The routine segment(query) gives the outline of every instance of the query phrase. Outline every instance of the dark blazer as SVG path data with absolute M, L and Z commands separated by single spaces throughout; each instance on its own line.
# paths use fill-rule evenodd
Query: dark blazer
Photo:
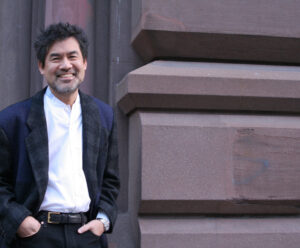
M 31 98 L 22 102 L 14 104 L 0 112 L 0 237 L 0 247 L 7 247 L 16 239 L 16 232 L 23 219 L 29 215 L 35 215 L 38 211 L 44 197 L 48 181 L 48 144 L 47 129 L 43 103 L 44 89 Z M 111 232 L 117 215 L 116 199 L 119 191 L 118 160 L 117 136 L 113 112 L 109 106 L 97 99 L 80 92 L 80 96 L 82 112 L 83 142 L 83 168 L 86 178 L 91 201 L 89 213 L 89 219 L 94 219 L 99 210 L 104 211 L 110 219 L 111 225 L 109 232 Z

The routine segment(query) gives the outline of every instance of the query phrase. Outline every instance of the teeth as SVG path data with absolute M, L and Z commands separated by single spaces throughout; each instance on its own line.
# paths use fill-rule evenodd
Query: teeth
M 65 74 L 58 76 L 60 77 L 67 78 L 68 77 L 72 77 L 74 75 L 72 74 Z

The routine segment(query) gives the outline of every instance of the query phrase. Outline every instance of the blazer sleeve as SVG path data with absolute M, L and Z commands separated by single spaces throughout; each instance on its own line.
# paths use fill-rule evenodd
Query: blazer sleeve
M 108 217 L 110 221 L 110 228 L 107 233 L 111 233 L 116 219 L 118 211 L 116 201 L 117 197 L 119 193 L 120 183 L 118 165 L 118 155 L 117 128 L 115 118 L 114 118 L 111 130 L 110 131 L 108 142 L 108 150 L 106 163 L 103 178 L 102 188 L 99 206 L 99 211 L 103 211 Z
M 27 216 L 31 214 L 29 210 L 22 205 L 18 204 L 15 199 L 15 196 L 13 192 L 14 184 L 11 152 L 9 142 L 4 130 L 0 126 L 0 235 L 9 243 L 14 239 L 18 228 L 21 223 Z

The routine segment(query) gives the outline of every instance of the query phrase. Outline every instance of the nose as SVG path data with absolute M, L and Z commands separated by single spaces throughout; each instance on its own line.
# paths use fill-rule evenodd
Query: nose
M 72 65 L 68 59 L 69 58 L 63 58 L 61 61 L 60 65 L 60 69 L 63 70 L 68 70 L 73 67 L 72 66 Z

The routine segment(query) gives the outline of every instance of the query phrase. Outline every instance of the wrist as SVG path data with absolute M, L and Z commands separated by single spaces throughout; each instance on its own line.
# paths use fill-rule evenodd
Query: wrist
M 104 230 L 106 233 L 108 231 L 110 227 L 110 223 L 107 219 L 103 218 L 95 218 L 98 220 L 103 224 Z

